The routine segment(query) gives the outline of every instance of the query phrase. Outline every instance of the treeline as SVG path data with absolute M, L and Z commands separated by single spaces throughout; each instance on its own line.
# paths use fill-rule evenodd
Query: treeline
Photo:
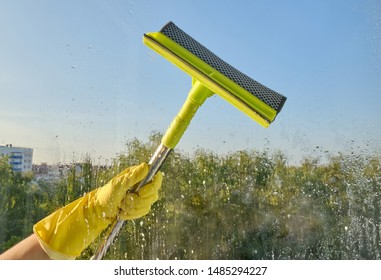
M 219 155 L 209 151 L 199 150 L 190 155 L 174 151 L 163 166 L 164 180 L 159 200 L 148 215 L 138 220 L 127 223 L 108 252 L 106 259 L 381 259 L 381 195 L 381 160 L 379 156 L 366 157 L 361 155 L 333 155 L 325 164 L 314 158 L 306 158 L 297 165 L 291 165 L 282 152 L 269 152 L 250 150 L 239 151 L 225 155 Z M 158 144 L 161 135 L 155 132 L 146 143 L 135 139 L 126 143 L 126 151 L 113 161 L 112 165 L 106 168 L 93 165 L 90 158 L 84 159 L 80 172 L 74 166 L 68 174 L 53 182 L 33 180 L 33 175 L 25 176 L 12 172 L 4 159 L 0 161 L 0 252 L 31 233 L 34 223 L 59 207 L 95 188 L 102 185 L 125 168 L 148 160 Z M 102 236 L 81 255 L 84 260 L 90 258 L 101 241 Z

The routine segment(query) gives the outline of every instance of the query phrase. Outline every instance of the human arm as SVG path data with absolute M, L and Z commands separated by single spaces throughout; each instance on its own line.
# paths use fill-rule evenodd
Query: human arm
M 148 213 L 153 203 L 157 201 L 159 188 L 161 187 L 162 175 L 159 171 L 152 181 L 143 187 L 136 193 L 130 192 L 131 188 L 144 179 L 148 173 L 149 166 L 145 163 L 140 164 L 126 169 L 109 181 L 106 185 L 91 192 L 63 207 L 53 213 L 35 224 L 33 228 L 34 234 L 12 248 L 1 256 L 8 259 L 21 256 L 25 259 L 35 259 L 44 256 L 40 250 L 44 252 L 52 259 L 75 259 L 112 222 L 116 219 L 131 220 L 144 216 Z
M 32 234 L 6 251 L 0 255 L 0 260 L 28 260 L 32 259 L 39 260 L 46 260 L 50 259 L 49 257 L 40 245 L 40 244 L 35 234 Z

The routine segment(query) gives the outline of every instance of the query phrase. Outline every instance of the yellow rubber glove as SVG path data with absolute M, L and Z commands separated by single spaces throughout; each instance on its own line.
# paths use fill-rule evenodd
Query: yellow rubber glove
M 97 189 L 74 201 L 53 213 L 47 217 L 35 224 L 33 229 L 42 247 L 51 259 L 74 259 L 79 256 L 84 249 L 93 242 L 96 237 L 113 221 L 118 218 L 126 220 L 135 219 L 146 215 L 149 211 L 153 203 L 157 201 L 158 197 L 158 190 L 160 189 L 162 181 L 162 175 L 159 171 L 152 181 L 140 189 L 138 193 L 130 193 L 127 191 L 146 177 L 149 167 L 145 162 L 138 166 L 134 166 L 126 169 L 119 174 L 102 187 Z

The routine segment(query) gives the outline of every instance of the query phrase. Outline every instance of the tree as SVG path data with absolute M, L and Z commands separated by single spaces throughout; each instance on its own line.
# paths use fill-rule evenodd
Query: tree
M 207 150 L 199 149 L 190 155 L 179 151 L 172 151 L 162 168 L 164 178 L 159 200 L 152 208 L 149 214 L 139 220 L 127 222 L 105 258 L 112 259 L 381 259 L 381 253 L 381 200 L 381 160 L 379 154 L 371 157 L 339 154 L 329 157 L 325 163 L 316 158 L 305 158 L 297 165 L 290 165 L 286 156 L 280 150 L 273 153 L 268 151 L 244 150 L 221 155 Z M 85 193 L 103 185 L 125 168 L 149 160 L 159 143 L 162 135 L 154 131 L 146 143 L 136 139 L 127 142 L 126 149 L 115 158 L 110 166 L 95 166 L 89 157 L 70 167 L 70 172 L 53 181 L 34 181 L 32 177 L 13 172 L 6 159 L 0 159 L 0 250 L 9 247 L 29 233 L 34 222 Z M 93 255 L 103 236 L 80 256 L 86 260 Z

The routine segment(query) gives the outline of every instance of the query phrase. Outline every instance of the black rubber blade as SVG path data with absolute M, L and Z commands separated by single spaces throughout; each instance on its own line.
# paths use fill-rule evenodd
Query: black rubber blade
M 159 31 L 190 52 L 237 84 L 272 108 L 278 113 L 280 112 L 287 98 L 286 97 L 256 81 L 238 70 L 220 58 L 189 35 L 182 30 L 172 22 L 169 22 Z

